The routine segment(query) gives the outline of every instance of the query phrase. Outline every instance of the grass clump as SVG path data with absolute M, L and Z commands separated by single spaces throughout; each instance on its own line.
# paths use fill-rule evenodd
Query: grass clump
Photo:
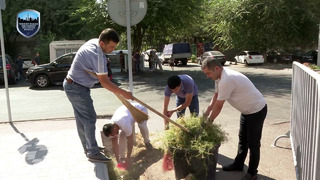
M 214 124 L 205 124 L 206 118 L 200 117 L 190 116 L 192 117 L 181 117 L 176 122 L 190 130 L 190 134 L 185 132 L 179 128 L 171 125 L 169 130 L 165 132 L 164 144 L 165 148 L 170 150 L 174 154 L 174 150 L 179 150 L 183 149 L 183 150 L 192 152 L 196 152 L 195 156 L 199 156 L 204 157 L 207 155 L 211 154 L 212 150 L 216 147 L 220 146 L 220 144 L 227 140 L 226 136 L 226 132 L 221 129 L 220 125 Z
M 314 65 L 315 64 L 310 64 L 309 67 L 314 70 L 320 70 L 320 66 Z

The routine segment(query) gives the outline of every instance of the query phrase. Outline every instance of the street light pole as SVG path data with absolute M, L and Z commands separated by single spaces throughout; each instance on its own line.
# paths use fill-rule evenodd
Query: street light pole
M 3 31 L 2 14 L 2 9 L 6 8 L 5 7 L 5 3 L 6 2 L 2 1 L 0 3 L 1 8 L 0 9 L 0 33 L 1 45 L 2 61 L 4 76 L 5 88 L 6 92 L 7 108 L 8 112 L 8 116 L 9 122 L 12 122 L 11 110 L 9 94 L 8 83 L 7 73 L 6 64 L 5 52 L 4 41 Z
M 320 22 L 319 25 L 319 30 L 318 43 L 318 50 L 317 61 L 317 65 L 320 66 L 320 58 L 319 54 L 320 50 Z

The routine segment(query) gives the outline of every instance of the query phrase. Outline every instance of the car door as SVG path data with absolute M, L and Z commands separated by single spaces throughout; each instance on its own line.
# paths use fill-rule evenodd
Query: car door
M 239 55 L 238 59 L 239 57 L 239 62 L 244 63 L 245 61 L 246 52 L 240 52 Z
M 207 56 L 208 58 L 208 52 L 207 52 L 203 53 L 203 55 L 201 57 L 201 65 L 202 63 Z
M 206 51 L 202 56 L 202 58 L 201 56 L 202 61 L 206 58 L 208 57 L 208 53 Z
M 52 83 L 53 82 L 63 82 L 63 81 L 67 74 L 69 69 L 70 69 L 74 56 L 74 54 L 69 54 L 64 56 L 63 56 L 56 60 L 55 63 L 52 63 L 53 68 L 50 70 L 49 75 Z

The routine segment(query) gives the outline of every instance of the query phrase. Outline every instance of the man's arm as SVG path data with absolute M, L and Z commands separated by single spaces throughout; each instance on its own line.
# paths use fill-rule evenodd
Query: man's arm
M 211 101 L 205 112 L 203 116 L 206 117 L 208 117 L 210 115 L 210 111 L 211 112 L 216 101 L 218 96 L 218 93 L 215 93 L 211 100 Z
M 112 140 L 112 145 L 115 156 L 118 163 L 120 163 L 119 152 L 118 137 L 113 137 Z
M 193 93 L 189 93 L 187 94 L 186 95 L 185 102 L 172 110 L 169 111 L 168 114 L 169 115 L 171 116 L 174 112 L 182 110 L 188 107 L 189 106 L 190 106 L 193 96 Z
M 170 101 L 170 97 L 166 96 L 165 96 L 164 100 L 163 111 L 163 115 L 167 116 L 168 110 L 168 106 Z
M 226 100 L 216 100 L 216 102 L 215 102 L 210 115 L 209 117 L 209 121 L 212 123 L 215 119 L 220 113 L 222 108 L 225 101 Z
M 128 91 L 126 91 L 120 88 L 111 82 L 108 77 L 106 73 L 105 75 L 97 75 L 98 78 L 100 82 L 101 86 L 116 94 L 121 94 L 124 98 L 134 100 L 132 93 Z

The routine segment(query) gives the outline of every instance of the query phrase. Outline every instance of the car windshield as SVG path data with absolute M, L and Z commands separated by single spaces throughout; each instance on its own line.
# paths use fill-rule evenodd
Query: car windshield
M 249 55 L 262 55 L 260 53 L 256 52 L 248 52 Z
M 211 51 L 213 52 L 209 52 L 213 55 L 220 56 L 224 56 L 221 52 L 217 51 Z

